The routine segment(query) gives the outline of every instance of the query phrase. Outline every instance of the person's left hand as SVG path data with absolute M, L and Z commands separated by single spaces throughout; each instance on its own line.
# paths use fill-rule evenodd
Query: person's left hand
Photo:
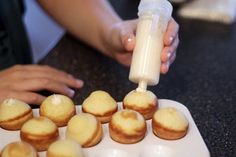
M 72 88 L 78 89 L 83 86 L 83 81 L 75 78 L 71 75 L 65 72 L 46 65 L 15 65 L 4 70 L 0 71 L 0 103 L 6 99 L 11 98 L 18 99 L 27 103 L 35 105 L 40 105 L 44 101 L 46 97 L 38 92 L 40 91 L 46 90 L 53 93 L 62 94 L 72 98 L 75 92 Z
M 114 58 L 120 63 L 124 65 L 129 66 L 131 62 L 132 54 L 133 50 L 135 46 L 135 36 L 137 25 L 138 20 L 127 20 L 116 24 L 108 31 L 109 35 L 108 41 L 109 43 L 108 52 L 109 50 L 111 54 L 113 58 Z M 167 30 L 164 36 L 164 47 L 161 54 L 161 62 L 162 62 L 160 71 L 164 74 L 168 72 L 169 68 L 169 67 L 174 61 L 176 57 L 176 50 L 178 46 L 179 42 L 178 34 L 179 28 L 179 26 L 173 18 L 171 18 L 168 25 Z

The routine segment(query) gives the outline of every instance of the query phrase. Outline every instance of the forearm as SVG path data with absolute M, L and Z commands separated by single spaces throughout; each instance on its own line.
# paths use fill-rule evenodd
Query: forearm
M 59 23 L 67 29 L 71 34 L 104 53 L 108 54 L 106 47 L 106 39 L 111 26 L 115 23 L 120 22 L 121 20 L 111 7 L 109 3 L 105 0 L 39 0 L 39 2 L 44 9 Z

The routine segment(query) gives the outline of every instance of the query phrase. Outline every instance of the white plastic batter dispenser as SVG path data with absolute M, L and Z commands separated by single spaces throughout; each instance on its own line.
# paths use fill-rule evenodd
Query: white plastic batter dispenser
M 130 69 L 129 78 L 131 81 L 138 84 L 138 88 L 135 90 L 142 91 L 146 91 L 147 85 L 154 85 L 158 84 L 160 75 L 161 56 L 160 55 L 163 48 L 163 39 L 169 20 L 170 20 L 173 8 L 171 4 L 166 0 L 141 0 L 138 9 L 138 13 L 139 19 L 136 34 L 136 44 L 134 50 Z

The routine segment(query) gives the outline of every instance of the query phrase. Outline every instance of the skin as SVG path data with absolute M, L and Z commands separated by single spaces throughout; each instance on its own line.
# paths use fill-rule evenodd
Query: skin
M 93 47 L 97 49 L 102 53 L 114 59 L 125 66 L 129 66 L 131 61 L 132 54 L 135 44 L 135 35 L 138 19 L 124 21 L 116 14 L 110 5 L 106 0 L 59 0 L 40 0 L 38 1 L 44 10 L 45 10 L 60 24 L 66 28 L 71 34 Z M 83 81 L 75 78 L 71 75 L 67 73 L 48 66 L 36 65 L 16 65 L 0 72 L 0 102 L 7 98 L 15 98 L 26 102 L 26 103 L 39 105 L 45 98 L 45 97 L 35 92 L 45 90 L 66 95 L 73 98 L 74 92 L 71 88 L 81 88 L 83 85 Z M 164 37 L 164 47 L 161 56 L 162 65 L 161 66 L 161 73 L 163 74 L 167 73 L 176 56 L 176 50 L 179 43 L 178 32 L 179 26 L 173 18 L 169 22 L 167 30 Z
M 74 95 L 74 91 L 69 88 L 80 88 L 83 86 L 83 82 L 74 78 L 73 76 L 59 70 L 57 70 L 48 66 L 30 65 L 17 65 L 5 70 L 0 72 L 0 102 L 7 98 L 14 98 L 19 99 L 27 103 L 32 104 L 40 104 L 46 98 L 41 95 L 36 93 L 36 91 L 47 90 L 51 91 L 55 93 L 60 93 L 71 97 Z

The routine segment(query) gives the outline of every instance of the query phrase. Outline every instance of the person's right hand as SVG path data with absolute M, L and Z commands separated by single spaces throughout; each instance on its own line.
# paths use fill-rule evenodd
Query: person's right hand
M 106 39 L 107 43 L 107 54 L 108 54 L 108 56 L 110 51 L 110 56 L 117 60 L 120 63 L 124 65 L 129 66 L 131 62 L 132 57 L 132 53 L 135 47 L 136 37 L 136 31 L 138 22 L 137 18 L 133 20 L 128 20 L 119 22 L 114 24 L 107 33 L 108 34 Z M 179 42 L 178 31 L 179 33 L 179 26 L 177 22 L 172 18 L 171 18 L 168 24 L 167 29 L 164 35 L 163 43 L 164 45 L 163 49 L 161 53 L 161 63 L 160 72 L 165 75 L 168 71 L 170 66 L 174 61 L 176 57 L 176 52 Z
M 0 103 L 5 99 L 9 98 L 13 98 L 21 100 L 29 104 L 33 104 L 38 105 L 45 99 L 45 96 L 38 94 L 37 91 L 47 90 L 51 92 L 56 93 L 62 94 L 73 98 L 74 92 L 71 88 L 81 88 L 83 85 L 83 81 L 76 79 L 71 75 L 64 72 L 45 65 L 17 65 L 2 71 L 0 71 Z

